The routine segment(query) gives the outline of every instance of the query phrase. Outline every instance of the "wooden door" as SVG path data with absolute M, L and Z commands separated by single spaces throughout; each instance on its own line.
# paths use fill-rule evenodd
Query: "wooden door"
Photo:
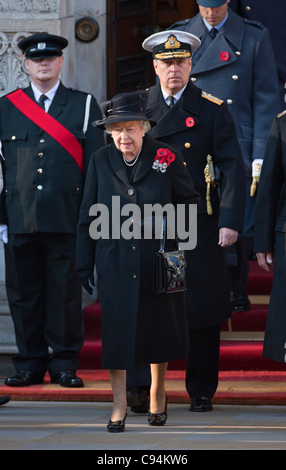
M 145 88 L 151 85 L 155 84 L 155 74 L 153 68 L 151 54 L 142 49 L 142 43 L 146 37 L 154 33 L 166 29 L 177 21 L 194 16 L 198 11 L 196 0 L 107 0 L 107 49 L 108 53 L 107 66 L 107 98 L 110 99 L 118 93 L 134 91 L 139 88 Z

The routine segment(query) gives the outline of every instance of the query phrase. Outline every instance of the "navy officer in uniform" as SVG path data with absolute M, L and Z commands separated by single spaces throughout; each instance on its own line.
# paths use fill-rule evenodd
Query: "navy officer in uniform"
M 17 373 L 4 382 L 9 386 L 26 386 L 42 383 L 47 370 L 53 382 L 65 387 L 83 387 L 83 382 L 76 374 L 78 366 L 77 357 L 83 345 L 83 328 L 81 298 L 82 288 L 75 269 L 76 230 L 83 193 L 85 174 L 92 153 L 104 145 L 103 133 L 92 126 L 91 122 L 101 118 L 101 113 L 95 98 L 91 95 L 66 88 L 58 78 L 63 64 L 63 50 L 69 44 L 65 38 L 44 33 L 38 33 L 20 41 L 19 47 L 25 55 L 25 64 L 31 78 L 31 84 L 28 88 L 8 94 L 0 100 L 0 140 L 2 145 L 4 184 L 4 190 L 0 197 L 0 233 L 5 245 L 6 285 L 9 304 L 15 328 L 16 341 L 19 354 L 12 359 Z
M 269 131 L 274 117 L 280 111 L 280 105 L 278 79 L 274 55 L 268 31 L 261 22 L 242 19 L 229 8 L 229 0 L 197 0 L 199 12 L 195 17 L 175 24 L 170 28 L 186 31 L 199 37 L 201 41 L 201 47 L 194 52 L 191 79 L 195 85 L 225 101 L 236 125 L 238 137 L 242 152 L 247 176 L 247 197 L 244 230 L 234 247 L 226 249 L 228 253 L 229 275 L 232 297 L 233 311 L 242 312 L 247 310 L 251 307 L 246 291 L 249 269 L 248 260 L 253 252 L 253 236 L 254 214 L 256 195 L 256 185 L 259 178 L 259 169 L 262 164 Z
M 188 170 L 193 180 L 194 186 L 201 198 L 201 205 L 198 215 L 198 243 L 195 249 L 187 252 L 188 265 L 187 270 L 188 289 L 186 293 L 190 346 L 186 378 L 186 388 L 192 400 L 190 411 L 212 411 L 211 400 L 216 391 L 218 384 L 220 338 L 220 325 L 231 317 L 231 308 L 225 252 L 224 248 L 236 242 L 238 235 L 243 229 L 245 206 L 245 190 L 246 182 L 243 160 L 234 122 L 230 114 L 226 103 L 195 86 L 190 79 L 192 64 L 192 51 L 199 50 L 200 42 L 196 36 L 184 32 L 171 30 L 155 34 L 145 40 L 142 47 L 153 54 L 155 70 L 160 82 L 150 89 L 146 115 L 158 123 L 150 132 L 154 138 L 171 146 L 182 153 Z M 220 182 L 216 181 L 215 170 L 216 166 L 221 172 Z M 145 381 L 141 376 L 142 385 L 146 385 L 147 373 Z

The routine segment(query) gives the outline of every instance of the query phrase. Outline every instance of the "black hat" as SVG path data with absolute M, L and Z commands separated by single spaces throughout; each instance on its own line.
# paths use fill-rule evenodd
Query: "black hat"
M 101 104 L 101 108 L 103 115 L 103 119 L 92 124 L 102 129 L 105 129 L 105 125 L 119 122 L 136 121 L 149 121 L 152 126 L 156 125 L 158 122 L 150 120 L 146 116 L 146 111 L 149 93 L 149 90 L 143 90 L 130 93 L 124 93 L 117 95 L 110 101 L 105 102 Z
M 25 55 L 26 59 L 41 59 L 47 57 L 56 57 L 62 55 L 62 50 L 68 46 L 68 41 L 64 38 L 59 36 L 51 35 L 47 33 L 38 33 L 23 39 L 19 42 L 18 47 L 22 50 Z

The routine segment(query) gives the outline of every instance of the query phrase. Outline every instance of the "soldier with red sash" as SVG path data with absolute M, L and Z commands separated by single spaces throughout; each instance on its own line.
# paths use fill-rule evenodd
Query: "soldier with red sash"
M 8 386 L 27 386 L 41 383 L 48 370 L 52 382 L 65 387 L 83 387 L 83 382 L 76 374 L 78 366 L 77 357 L 83 345 L 83 330 L 81 296 L 81 285 L 75 270 L 75 254 L 76 230 L 82 197 L 86 171 L 91 155 L 104 145 L 103 132 L 94 127 L 91 123 L 101 118 L 101 113 L 95 98 L 91 95 L 66 88 L 58 78 L 63 64 L 63 49 L 69 45 L 65 38 L 44 33 L 39 33 L 19 41 L 19 47 L 25 55 L 25 64 L 31 78 L 31 84 L 28 88 L 8 94 L 0 100 L 0 140 L 2 145 L 4 189 L 0 197 L 0 239 L 5 243 L 6 285 L 9 304 L 15 328 L 16 340 L 19 354 L 13 358 L 16 374 L 5 381 Z

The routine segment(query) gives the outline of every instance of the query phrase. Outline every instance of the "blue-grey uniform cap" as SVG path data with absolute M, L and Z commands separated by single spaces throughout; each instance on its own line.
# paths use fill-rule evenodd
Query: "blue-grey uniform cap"
M 198 5 L 203 7 L 212 8 L 218 7 L 223 5 L 228 2 L 226 1 L 228 0 L 196 0 Z

